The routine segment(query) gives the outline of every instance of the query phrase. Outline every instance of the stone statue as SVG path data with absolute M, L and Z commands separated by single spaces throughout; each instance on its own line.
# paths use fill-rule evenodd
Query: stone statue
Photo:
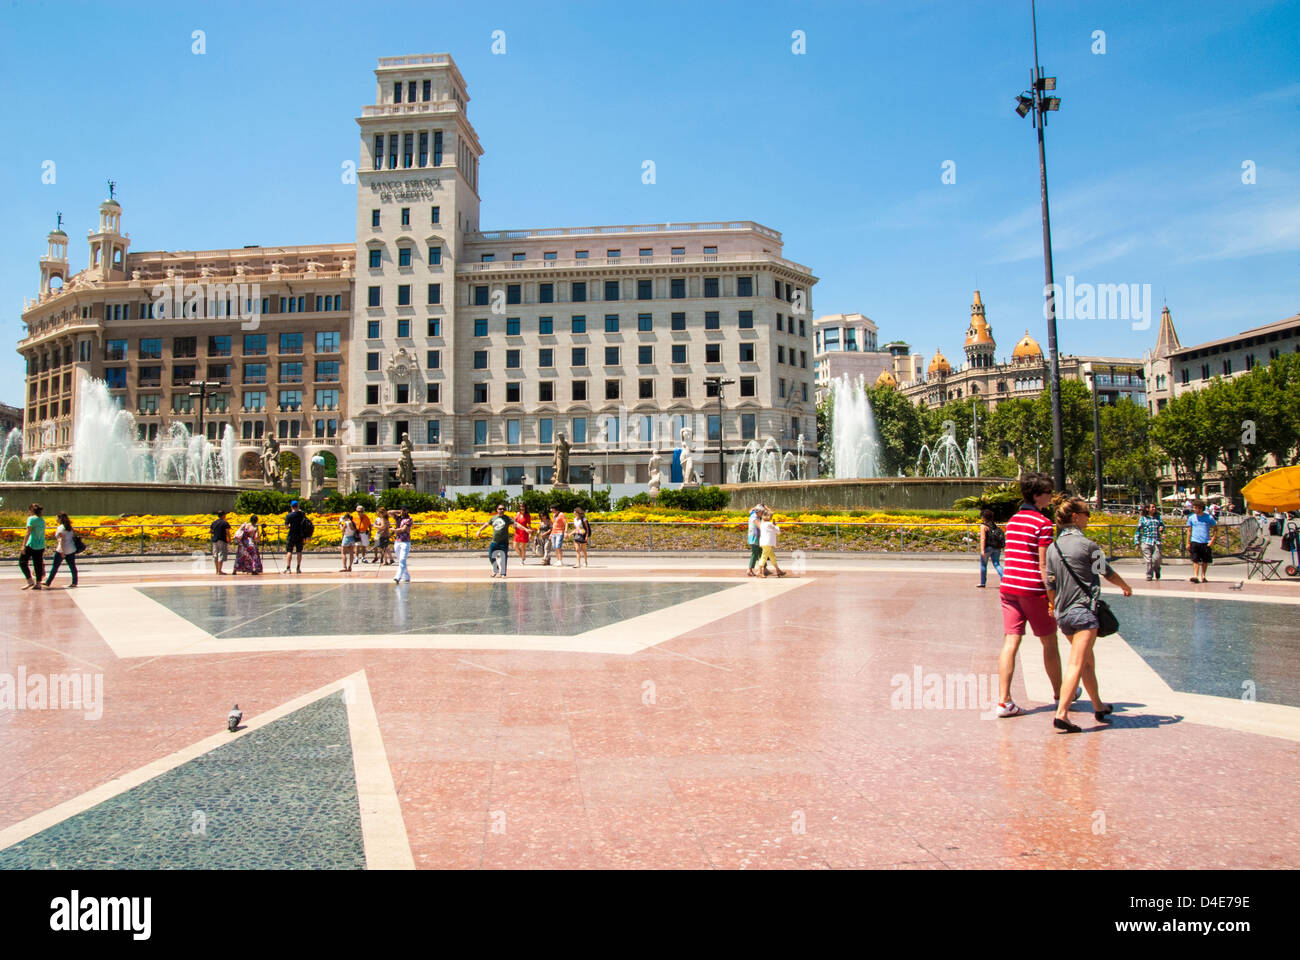
M 325 462 L 323 456 L 317 455 L 310 460 L 310 474 L 311 478 L 310 491 L 310 497 L 314 499 L 323 491 L 325 476 Z
M 414 482 L 414 470 L 412 454 L 412 446 L 410 440 L 409 433 L 403 433 L 400 445 L 400 456 L 397 468 L 397 478 L 399 486 L 407 488 L 413 488 Z
M 649 493 L 653 498 L 659 493 L 662 481 L 662 477 L 660 467 L 661 458 L 657 452 L 653 452 L 649 464 Z
M 285 468 L 279 485 L 280 492 L 289 493 L 293 492 L 293 477 L 291 468 Z
M 273 487 L 279 487 L 282 472 L 279 460 L 280 451 L 278 442 L 274 436 L 268 431 L 264 441 L 261 459 L 264 477 L 264 484 Z
M 693 435 L 690 428 L 682 428 L 680 433 L 681 441 L 681 461 L 683 476 L 683 486 L 699 486 L 701 479 L 694 469 L 694 455 L 690 448 L 690 442 Z
M 570 444 L 567 440 L 564 433 L 560 432 L 556 436 L 554 444 L 553 461 L 553 486 L 564 488 L 568 486 Z

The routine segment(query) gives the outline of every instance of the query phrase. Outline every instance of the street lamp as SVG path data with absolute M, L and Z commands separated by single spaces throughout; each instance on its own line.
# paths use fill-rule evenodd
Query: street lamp
M 187 394 L 191 397 L 199 397 L 198 427 L 197 434 L 203 437 L 203 417 L 207 394 L 210 389 L 215 389 L 223 385 L 218 382 L 194 380 L 190 382 L 189 387 L 198 389 Z
M 1059 492 L 1065 490 L 1065 477 L 1056 318 L 1044 133 L 1047 112 L 1059 110 L 1060 98 L 1043 96 L 1046 91 L 1055 91 L 1057 78 L 1044 76 L 1038 60 L 1036 25 L 1036 9 L 1031 0 L 1035 64 L 1031 76 L 1031 89 L 1017 96 L 1016 112 L 1023 118 L 1033 111 L 1038 143 L 1045 274 L 1045 311 L 1047 315 L 1053 440 L 1052 447 L 1054 485 Z
M 726 482 L 723 441 L 723 386 L 735 384 L 736 380 L 715 376 L 705 378 L 705 383 L 714 387 L 717 393 L 719 416 L 719 485 Z
M 1097 384 L 1095 371 L 1089 371 L 1087 375 L 1091 385 L 1094 428 L 1094 460 L 1096 491 L 1096 507 L 1099 512 L 1103 509 L 1102 468 L 1102 455 L 1101 448 Z

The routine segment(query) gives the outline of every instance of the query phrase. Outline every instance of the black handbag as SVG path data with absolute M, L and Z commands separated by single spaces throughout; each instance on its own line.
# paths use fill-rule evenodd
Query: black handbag
M 74 554 L 78 554 L 85 551 L 85 543 L 79 535 L 74 534 L 73 540 Z
M 1118 632 L 1119 622 L 1109 605 L 1100 596 L 1100 585 L 1098 584 L 1096 595 L 1092 596 L 1093 604 L 1092 609 L 1099 622 L 1098 637 L 1106 637 Z M 1053 542 L 1053 546 L 1061 560 L 1063 566 L 1081 590 L 1088 594 L 1093 595 L 1091 589 L 1081 581 L 1065 559 L 1057 544 Z

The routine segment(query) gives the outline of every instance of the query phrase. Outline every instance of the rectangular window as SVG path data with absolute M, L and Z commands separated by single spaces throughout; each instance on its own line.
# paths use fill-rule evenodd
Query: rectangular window
M 685 278 L 673 278 L 670 282 L 670 298 L 675 299 L 684 299 L 686 296 L 686 282 Z
M 651 379 L 640 379 L 638 382 L 638 395 L 640 399 L 651 399 L 654 395 L 653 387 L 654 381 Z
M 517 419 L 508 419 L 506 422 L 506 439 L 507 445 L 516 446 L 520 444 L 520 421 Z
M 801 399 L 806 402 L 808 399 L 808 386 L 806 382 L 801 383 Z
M 440 369 L 440 350 L 428 350 L 426 356 L 426 369 Z
M 378 423 L 374 421 L 370 421 L 365 424 L 365 444 L 371 446 L 376 446 L 378 443 Z
M 427 322 L 427 337 L 441 337 L 441 320 L 438 318 L 429 318 Z
M 548 261 L 552 260 L 556 260 L 558 256 L 556 251 L 547 251 L 543 253 L 543 259 Z
M 521 289 L 521 284 L 508 284 L 506 288 L 506 304 L 517 305 L 522 302 Z
M 489 305 L 489 286 L 485 285 L 474 285 L 474 294 L 473 305 L 478 306 L 485 306 Z
M 784 378 L 780 378 L 778 381 L 779 387 L 778 394 L 780 398 L 786 398 L 786 382 Z
M 440 206 L 431 206 L 431 224 L 440 224 Z
M 340 375 L 340 361 L 336 360 L 317 360 L 315 363 L 315 382 L 338 382 Z
M 441 300 L 441 287 L 440 283 L 431 283 L 427 285 L 427 304 L 432 305 L 440 304 Z
M 506 403 L 517 403 L 521 402 L 522 386 L 520 381 L 506 382 Z
M 652 299 L 652 281 L 648 279 L 639 279 L 637 282 L 637 300 L 647 300 Z
M 615 301 L 619 300 L 619 290 L 620 282 L 616 280 L 611 281 L 605 281 L 604 288 L 604 299 L 607 301 Z
M 619 356 L 620 348 L 607 346 L 605 349 L 605 357 L 604 362 L 606 366 L 617 366 L 619 363 Z
M 740 377 L 740 396 L 745 397 L 752 397 L 756 396 L 756 378 L 752 377 Z
M 589 251 L 585 250 L 575 250 L 575 259 L 585 259 L 589 258 Z
M 587 286 L 585 281 L 574 281 L 571 285 L 571 298 L 572 302 L 586 302 L 587 298 Z
M 737 297 L 749 297 L 753 296 L 753 278 L 750 276 L 741 276 L 737 278 Z
M 520 336 L 520 318 L 507 318 L 506 323 L 506 332 L 507 336 Z
M 373 308 L 381 306 L 381 288 L 378 286 L 370 286 L 368 289 L 368 306 Z
M 675 364 L 683 364 L 687 363 L 687 348 L 685 344 L 673 344 L 671 348 L 671 362 Z
M 372 212 L 372 228 L 377 229 L 380 227 L 380 210 L 374 209 Z
M 339 391 L 336 389 L 315 389 L 315 406 L 319 409 L 333 409 L 338 407 L 338 401 Z
M 752 310 L 741 310 L 738 314 L 738 327 L 741 329 L 752 329 L 754 325 Z
M 742 413 L 740 418 L 741 426 L 741 440 L 747 440 L 756 439 L 756 418 L 754 414 L 750 413 Z
M 571 333 L 586 333 L 586 321 L 584 315 L 573 315 L 571 318 Z
M 397 302 L 398 306 L 411 306 L 411 285 L 406 284 L 397 286 L 398 299 Z
M 753 343 L 741 343 L 739 346 L 739 358 L 741 363 L 754 362 L 755 352 L 755 348 Z
M 397 337 L 403 339 L 410 338 L 411 334 L 411 322 L 409 318 L 399 318 L 397 321 L 397 329 L 396 333 Z
M 704 292 L 703 294 L 705 298 L 715 298 L 719 297 L 719 278 L 704 278 Z
M 473 369 L 488 369 L 488 350 L 477 350 L 473 352 L 473 362 L 472 360 Z
M 232 352 L 232 337 L 227 335 L 220 336 L 210 336 L 208 339 L 208 357 L 222 357 L 231 356 Z
M 576 367 L 586 367 L 586 348 L 580 347 L 572 348 L 571 359 L 571 366 Z
M 427 423 L 427 443 L 431 445 L 436 445 L 440 443 L 440 420 L 429 420 Z
M 411 256 L 412 248 L 408 247 L 399 247 L 399 267 L 411 267 Z
M 443 157 L 443 132 L 439 130 L 434 132 L 434 151 L 433 162 L 435 166 L 441 166 Z
M 541 283 L 539 286 L 539 303 L 550 303 L 554 302 L 554 283 Z
M 243 383 L 266 383 L 266 364 L 244 364 Z
M 639 256 L 644 258 L 645 257 L 653 257 L 653 248 L 639 248 Z
M 243 352 L 245 356 L 254 355 L 265 355 L 267 352 L 267 336 L 264 334 L 245 334 L 244 339 Z
M 586 417 L 575 417 L 572 422 L 573 443 L 586 443 Z
M 410 226 L 410 208 L 401 208 L 400 221 L 401 219 L 401 226 Z
M 336 331 L 320 331 L 315 334 L 315 348 L 316 352 L 321 353 L 338 352 L 340 345 L 340 334 Z
M 264 412 L 266 407 L 267 395 L 265 391 L 247 391 L 243 393 L 242 407 L 248 412 Z
M 554 401 L 554 383 L 551 381 L 543 381 L 538 384 L 539 391 L 538 398 L 539 402 L 548 403 Z
M 674 331 L 682 331 L 686 330 L 686 317 L 684 312 L 675 312 L 671 314 L 670 325 L 670 329 Z
M 441 265 L 442 253 L 440 245 L 430 245 L 428 248 L 428 265 L 433 266 Z
M 172 369 L 172 379 L 173 385 L 187 385 L 197 377 L 197 365 L 187 364 L 185 365 L 174 365 Z M 160 372 L 161 368 L 151 367 L 147 368 L 141 367 L 141 375 L 143 379 L 145 370 L 156 370 Z
M 475 318 L 473 328 L 475 337 L 486 337 L 488 333 L 488 322 L 486 318 Z
M 605 315 L 605 332 L 610 333 L 615 333 L 619 332 L 619 315 Z
M 638 325 L 638 332 L 651 332 L 653 328 L 652 314 L 643 313 L 638 315 L 637 321 Z
M 517 369 L 521 367 L 521 351 L 517 349 L 511 349 L 506 351 L 506 369 Z
M 776 326 L 778 332 L 783 332 L 783 315 L 780 313 L 776 313 Z M 832 331 L 828 330 L 825 335 L 828 341 L 832 332 L 835 332 L 835 340 L 838 350 L 838 331 Z
M 423 168 L 428 165 L 428 131 L 420 131 L 418 142 L 419 146 L 418 159 L 418 165 Z
M 785 364 L 785 349 L 783 345 L 778 345 L 777 350 L 777 364 Z
M 553 317 L 539 317 L 539 334 L 544 335 L 553 335 Z
M 376 320 L 371 320 L 367 322 L 367 339 L 379 339 L 381 336 L 380 321 Z
M 617 249 L 608 249 L 607 252 L 607 259 L 617 259 L 621 257 L 621 250 Z
M 430 383 L 426 385 L 426 402 L 430 404 L 436 404 L 440 402 L 440 384 L 436 383 Z
M 687 397 L 687 381 L 683 378 L 674 378 L 672 381 L 672 395 L 674 399 Z
M 488 403 L 488 385 L 485 383 L 475 383 L 473 386 L 473 402 L 476 404 L 483 404 Z
M 513 262 L 522 262 L 526 260 L 526 252 L 513 252 L 511 258 Z
M 540 348 L 538 356 L 538 364 L 540 368 L 552 368 L 554 365 L 553 358 L 554 348 Z
M 366 387 L 366 404 L 371 405 L 378 404 L 379 400 L 379 388 L 377 384 L 368 384 Z
M 367 362 L 366 367 L 367 371 L 378 371 L 380 368 L 380 354 L 377 352 L 367 352 Z
M 303 333 L 281 333 L 279 336 L 279 349 L 282 354 L 301 354 L 303 351 Z
M 806 351 L 800 350 L 800 367 L 806 369 L 807 367 L 807 356 Z M 793 349 L 792 354 L 793 356 Z
M 709 440 L 719 440 L 721 435 L 720 428 L 720 417 L 716 414 L 710 414 L 708 417 L 707 427 Z
M 716 343 L 705 344 L 705 363 L 721 363 L 721 345 Z
M 480 255 L 480 262 L 484 263 L 488 263 L 495 262 L 495 253 L 485 253 Z
M 638 364 L 643 365 L 653 365 L 653 345 L 638 345 Z
M 281 362 L 279 365 L 279 374 L 278 378 L 280 382 L 287 382 L 294 383 L 302 381 L 303 371 L 303 363 L 299 361 L 297 362 Z
M 684 257 L 686 252 L 685 247 L 671 247 L 671 256 L 676 257 Z
M 543 444 L 551 444 L 553 441 L 553 420 L 550 418 L 542 418 L 539 422 L 539 441 Z
M 486 445 L 487 441 L 487 420 L 474 420 L 474 445 Z
M 407 404 L 410 400 L 410 385 L 406 383 L 400 383 L 395 385 L 395 402 L 399 404 Z M 400 443 L 400 432 L 398 435 Z
M 281 412 L 290 411 L 296 411 L 301 409 L 302 401 L 302 390 L 279 390 L 279 404 Z
M 146 338 L 139 341 L 139 359 L 161 359 L 162 355 L 162 342 L 161 338 Z
M 716 330 L 720 329 L 720 315 L 718 311 L 707 311 L 704 317 L 704 326 L 705 330 Z
M 384 134 L 377 134 L 374 138 L 374 148 L 373 152 L 374 164 L 374 169 L 382 169 L 383 164 L 384 144 Z
M 571 400 L 580 402 L 587 400 L 587 382 L 578 380 L 580 381 L 571 381 Z

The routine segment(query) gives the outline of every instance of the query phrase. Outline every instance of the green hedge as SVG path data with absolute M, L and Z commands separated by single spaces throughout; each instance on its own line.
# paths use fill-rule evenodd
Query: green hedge
M 718 510 L 725 509 L 730 501 L 727 493 L 715 486 L 685 488 L 677 490 L 662 490 L 657 498 L 659 506 L 670 508 L 688 510 Z
M 239 493 L 236 500 L 234 509 L 237 514 L 247 514 L 270 515 L 288 512 L 290 502 L 300 498 L 296 495 L 284 493 L 273 490 L 246 490 Z

